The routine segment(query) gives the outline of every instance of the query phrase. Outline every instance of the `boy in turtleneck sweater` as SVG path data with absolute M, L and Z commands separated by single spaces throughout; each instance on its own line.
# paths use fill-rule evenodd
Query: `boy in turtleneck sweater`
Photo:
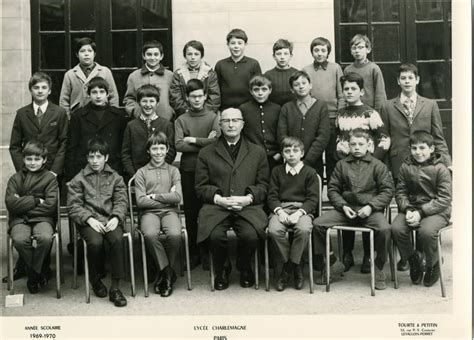
M 196 242 L 197 234 L 197 225 L 198 213 L 202 206 L 202 202 L 197 198 L 195 190 L 195 172 L 197 157 L 201 148 L 217 140 L 220 134 L 219 124 L 216 113 L 209 110 L 205 104 L 207 95 L 204 84 L 200 79 L 191 79 L 187 82 L 186 89 L 186 95 L 189 109 L 175 121 L 175 138 L 176 150 L 182 152 L 180 164 L 180 170 L 182 182 L 184 206 L 184 210 L 189 239 L 189 244 L 191 256 L 191 268 L 196 267 L 201 261 L 199 249 Z

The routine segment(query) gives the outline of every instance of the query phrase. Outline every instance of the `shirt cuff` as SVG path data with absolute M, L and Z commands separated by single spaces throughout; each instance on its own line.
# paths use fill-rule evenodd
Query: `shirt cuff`
M 275 212 L 273 213 L 278 215 L 278 211 L 282 210 L 282 208 L 280 207 L 276 207 L 278 208 L 275 208 L 273 212 Z
M 304 209 L 301 208 L 297 210 L 299 211 L 303 214 L 301 215 L 307 215 L 306 211 Z

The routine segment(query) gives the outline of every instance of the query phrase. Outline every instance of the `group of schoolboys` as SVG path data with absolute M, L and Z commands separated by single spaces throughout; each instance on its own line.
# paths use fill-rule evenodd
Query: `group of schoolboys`
M 110 70 L 94 61 L 96 46 L 90 38 L 79 39 L 76 53 L 80 63 L 65 74 L 59 107 L 47 100 L 51 90 L 51 77 L 41 72 L 34 73 L 28 85 L 34 102 L 18 111 L 13 126 L 10 151 L 17 172 L 8 182 L 5 200 L 9 214 L 9 233 L 27 268 L 29 292 L 35 293 L 46 284 L 48 277 L 44 264 L 51 246 L 58 186 L 56 177 L 68 182 L 68 212 L 87 244 L 93 290 L 98 297 L 108 297 L 118 307 L 128 303 L 118 287 L 124 276 L 122 234 L 128 204 L 125 181 L 135 176 L 136 198 L 147 249 L 159 271 L 154 291 L 164 297 L 171 295 L 176 276 L 173 265 L 179 253 L 181 225 L 177 205 L 183 200 L 194 268 L 202 260 L 196 240 L 200 203 L 195 192 L 195 168 L 199 150 L 220 138 L 219 113 L 229 108 L 239 108 L 244 120 L 243 137 L 265 149 L 271 173 L 267 204 L 269 219 L 268 231 L 285 263 L 276 283 L 277 290 L 284 290 L 293 275 L 295 289 L 302 289 L 304 282 L 300 261 L 311 230 L 314 238 L 314 269 L 323 271 L 325 261 L 330 261 L 333 279 L 353 265 L 354 234 L 344 233 L 343 259 L 324 259 L 326 229 L 337 224 L 364 224 L 375 230 L 375 251 L 376 288 L 385 289 L 384 265 L 391 235 L 397 244 L 403 260 L 409 262 L 411 280 L 418 284 L 423 277 L 421 249 L 426 256 L 425 286 L 433 286 L 439 275 L 436 242 L 437 231 L 448 223 L 450 217 L 451 189 L 450 158 L 443 135 L 439 112 L 435 102 L 417 95 L 418 71 L 414 65 L 404 64 L 400 68 L 397 80 L 401 88 L 400 97 L 387 101 L 380 67 L 366 58 L 372 48 L 367 37 L 357 34 L 351 41 L 351 51 L 355 61 L 343 71 L 339 65 L 328 61 L 332 46 L 326 38 L 314 38 L 310 47 L 314 62 L 299 71 L 289 65 L 292 55 L 292 43 L 280 38 L 272 47 L 276 66 L 262 75 L 258 61 L 243 55 L 248 38 L 244 31 L 235 28 L 226 37 L 231 56 L 218 62 L 214 70 L 203 61 L 203 44 L 194 40 L 185 45 L 183 52 L 186 62 L 173 73 L 162 66 L 163 46 L 157 41 L 145 42 L 143 49 L 144 65 L 129 76 L 124 102 L 126 112 L 118 108 L 117 92 Z M 320 190 L 318 177 L 323 178 L 323 153 L 325 157 L 329 199 L 335 209 L 316 218 Z M 110 254 L 112 283 L 109 293 L 101 280 L 104 270 L 104 239 Z M 397 184 L 395 196 L 400 211 L 391 226 L 383 214 L 394 194 L 393 178 Z M 409 232 L 414 229 L 419 230 L 421 248 L 413 250 Z M 368 241 L 364 239 L 363 273 L 369 271 Z M 172 165 L 177 151 L 182 152 L 179 171 Z M 293 232 L 292 244 L 285 235 L 290 228 Z M 164 243 L 159 237 L 160 228 L 167 235 Z M 324 283 L 325 276 L 323 272 L 317 283 Z

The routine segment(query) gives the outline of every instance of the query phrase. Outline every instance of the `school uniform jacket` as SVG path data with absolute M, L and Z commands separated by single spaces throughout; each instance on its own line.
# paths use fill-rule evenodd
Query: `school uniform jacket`
M 203 148 L 198 155 L 196 170 L 195 185 L 197 196 L 204 204 L 199 214 L 199 222 L 197 239 L 198 243 L 207 239 L 214 228 L 230 215 L 235 214 L 249 222 L 261 237 L 265 237 L 264 229 L 268 223 L 268 219 L 263 209 L 266 198 L 269 178 L 269 168 L 265 150 L 261 147 L 247 141 L 243 136 L 238 154 L 234 163 L 225 146 L 226 140 L 222 137 L 217 141 Z M 249 193 L 253 195 L 253 203 L 240 211 L 232 212 L 214 204 L 214 195 L 219 194 L 224 197 L 235 196 L 242 196 Z
M 52 171 L 58 175 L 62 174 L 66 149 L 68 125 L 68 118 L 64 109 L 50 102 L 49 102 L 40 124 L 39 125 L 32 103 L 18 110 L 14 121 L 11 135 L 9 151 L 16 171 L 22 170 L 23 164 L 23 160 L 22 149 L 27 142 L 34 139 L 38 140 L 44 144 L 48 151 L 46 168 Z

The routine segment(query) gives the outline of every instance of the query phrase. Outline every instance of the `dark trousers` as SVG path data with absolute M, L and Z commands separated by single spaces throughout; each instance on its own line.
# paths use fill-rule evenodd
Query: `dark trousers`
M 97 232 L 89 226 L 84 226 L 80 228 L 80 235 L 86 241 L 87 247 L 90 276 L 90 281 L 92 282 L 99 279 L 99 274 L 98 272 L 105 260 L 104 256 L 104 242 L 107 242 L 109 251 L 108 255 L 111 265 L 111 279 L 124 279 L 124 259 L 123 230 L 120 224 L 115 230 L 102 234 Z
M 197 198 L 195 190 L 195 172 L 190 172 L 181 170 L 181 177 L 183 196 L 184 206 L 184 210 L 186 225 L 186 229 L 188 234 L 190 253 L 193 255 L 199 255 L 199 248 L 197 245 L 198 215 L 200 210 L 202 206 L 202 202 Z
M 257 249 L 259 240 L 257 232 L 250 223 L 236 215 L 232 214 L 222 222 L 214 228 L 210 235 L 208 240 L 209 244 L 209 248 L 213 257 L 214 266 L 217 273 L 221 272 L 228 257 L 227 241 L 227 231 L 232 227 L 237 237 L 237 257 L 238 261 L 237 268 L 242 271 L 245 270 L 250 270 L 251 257 Z
M 338 160 L 336 156 L 336 135 L 335 118 L 330 118 L 330 138 L 327 146 L 325 150 L 326 171 L 326 175 L 327 183 L 328 183 L 331 177 L 333 171 Z
M 343 245 L 343 252 L 345 253 L 349 253 L 353 251 L 355 242 L 355 232 L 351 231 L 342 231 Z M 370 237 L 368 233 L 363 233 L 362 236 L 364 255 L 365 256 L 369 256 L 370 252 Z

